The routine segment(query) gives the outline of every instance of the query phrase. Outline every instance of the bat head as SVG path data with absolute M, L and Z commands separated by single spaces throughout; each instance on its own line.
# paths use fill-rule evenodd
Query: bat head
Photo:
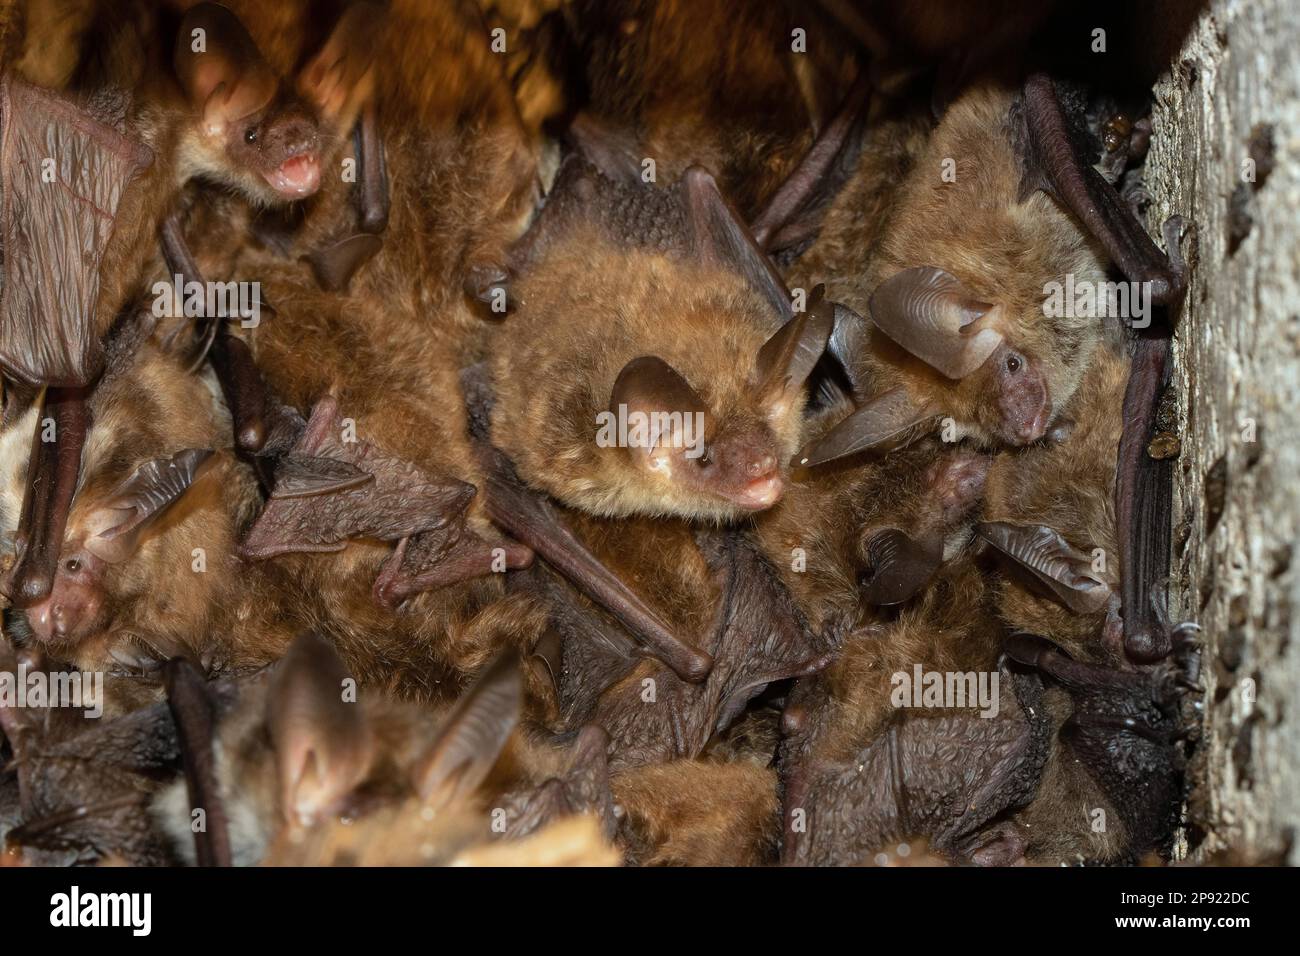
M 784 463 L 788 455 L 788 436 L 801 414 L 803 385 L 826 345 L 834 315 L 818 290 L 807 311 L 791 318 L 761 346 L 740 389 L 724 399 L 715 382 L 700 383 L 715 399 L 711 405 L 674 366 L 656 355 L 633 358 L 621 369 L 611 392 L 608 421 L 627 425 L 626 453 L 649 483 L 672 490 L 659 499 L 671 501 L 677 492 L 683 499 L 710 502 L 705 510 L 720 517 L 765 510 L 778 502 L 785 488 Z
M 1043 438 L 1054 414 L 1046 360 L 1051 345 L 1039 331 L 1016 335 L 1022 323 L 1007 320 L 1007 307 L 977 297 L 953 274 L 930 265 L 901 270 L 880 283 L 870 301 L 870 316 L 877 329 L 909 355 L 925 364 L 921 379 L 943 390 L 936 403 L 968 429 L 1003 445 L 1025 445 Z
M 208 387 L 149 341 L 129 358 L 112 364 L 87 400 L 90 427 L 82 450 L 76 491 L 67 511 L 61 539 L 51 542 L 49 589 L 15 603 L 14 613 L 34 640 L 85 670 L 109 670 L 146 665 L 148 656 L 164 659 L 180 651 L 173 641 L 204 637 L 214 609 L 229 603 L 219 594 L 231 581 L 222 555 L 232 554 L 239 509 L 251 506 L 253 477 L 229 456 L 208 451 L 222 442 L 222 429 L 215 411 Z M 38 402 L 0 434 L 0 445 L 6 453 L 0 475 L 0 538 L 11 540 L 11 554 L 26 548 L 21 520 L 26 499 L 41 492 L 28 489 L 33 454 L 55 423 Z M 224 472 L 225 479 L 209 480 L 207 471 Z
M 186 14 L 179 32 L 173 58 L 174 68 L 194 117 L 182 146 L 183 167 L 190 176 L 204 176 L 240 190 L 258 204 L 277 205 L 310 197 L 320 189 L 322 163 L 342 142 L 338 132 L 352 119 L 335 108 L 331 114 L 272 70 L 237 16 L 220 4 L 200 3 Z M 298 84 L 309 94 L 318 90 L 313 84 Z
M 319 853 L 337 839 L 340 820 L 364 827 L 370 822 L 383 823 L 375 837 L 386 828 L 402 834 L 408 845 L 387 848 L 409 859 L 429 837 L 431 823 L 445 817 L 454 821 L 476 806 L 475 796 L 496 765 L 519 720 L 523 685 L 517 660 L 503 654 L 442 718 L 358 687 L 332 645 L 313 633 L 297 637 L 280 663 L 244 688 L 238 705 L 224 717 L 216 733 L 217 766 L 226 778 L 220 785 L 230 826 L 231 853 L 236 863 L 258 863 L 270 852 L 286 852 L 296 845 Z M 153 809 L 184 854 L 192 841 L 183 785 L 163 793 Z M 414 845 L 409 844 L 413 829 L 422 835 Z M 486 820 L 478 819 L 480 833 L 488 830 Z
M 106 496 L 92 496 L 75 503 L 48 597 L 24 608 L 30 630 L 41 643 L 64 652 L 103 632 L 110 623 L 119 588 L 113 568 L 135 559 L 149 528 L 159 522 L 197 480 L 211 451 L 189 448 L 167 458 L 147 460 Z

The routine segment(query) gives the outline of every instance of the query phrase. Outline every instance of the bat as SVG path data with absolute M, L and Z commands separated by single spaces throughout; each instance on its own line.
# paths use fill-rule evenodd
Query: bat
M 942 415 L 957 434 L 991 447 L 1023 445 L 1041 439 L 1074 392 L 1104 334 L 1099 322 L 1051 316 L 1043 292 L 1063 276 L 1094 284 L 1104 282 L 1108 263 L 1090 250 L 1093 236 L 1128 281 L 1139 284 L 1151 305 L 1175 304 L 1185 288 L 1187 268 L 1180 249 L 1182 219 L 1166 222 L 1167 255 L 1159 251 L 1135 219 L 1130 208 L 1078 147 L 1055 84 L 1044 74 L 1032 74 L 1018 97 L 988 86 L 975 86 L 954 102 L 918 157 L 914 171 L 903 183 L 863 284 L 850 293 L 871 318 L 871 326 L 847 322 L 842 338 L 849 358 L 851 381 L 872 381 L 871 392 L 856 415 L 800 458 L 812 465 L 861 451 Z M 1169 642 L 1155 639 L 1150 596 L 1168 556 L 1160 473 L 1169 467 L 1142 455 L 1164 371 L 1164 339 L 1147 331 L 1137 335 L 1124 420 L 1134 423 L 1121 446 L 1116 492 L 1124 573 L 1125 645 L 1136 660 L 1159 659 Z M 1155 494 L 1152 524 L 1131 522 L 1133 501 Z M 972 255 L 962 243 L 977 234 L 1002 236 L 997 247 Z M 954 182 L 935 181 L 945 156 L 954 160 Z M 998 261 L 1012 250 L 1033 260 L 1032 268 Z M 980 173 L 961 173 L 962 156 L 979 157 Z
M 709 174 L 695 167 L 670 189 L 616 183 L 576 158 L 566 161 L 541 217 L 521 244 L 520 257 L 527 263 L 510 293 L 520 304 L 489 361 L 494 392 L 492 442 L 511 458 L 524 481 L 568 505 L 599 515 L 668 514 L 697 519 L 727 520 L 771 506 L 784 490 L 783 464 L 798 441 L 804 384 L 830 333 L 831 312 L 816 299 L 798 316 L 773 268 L 728 206 Z
M 499 55 L 489 49 L 490 37 L 477 12 L 465 4 L 431 4 L 413 0 L 395 0 L 382 6 L 359 1 L 346 6 L 327 42 L 297 74 L 297 90 L 340 128 L 353 130 L 351 151 L 343 149 L 341 174 L 324 174 L 313 200 L 287 211 L 234 208 L 220 211 L 236 229 L 252 231 L 251 256 L 238 262 L 238 270 L 256 276 L 268 260 L 304 261 L 321 289 L 392 299 L 399 289 L 417 324 L 438 315 L 437 325 L 473 354 L 496 316 L 484 303 L 504 274 L 507 246 L 524 230 L 537 192 L 537 146 L 521 122 Z M 201 248 L 204 235 L 196 229 L 182 228 L 187 243 Z M 248 17 L 258 20 L 271 15 L 249 4 Z M 206 194 L 200 201 L 221 206 L 221 198 Z M 283 53 L 276 62 L 291 62 Z
M 692 164 L 707 168 L 747 222 L 760 211 L 805 152 L 857 71 L 853 55 L 839 32 L 813 8 L 794 12 L 770 4 L 747 3 L 742 6 L 711 1 L 685 5 L 665 0 L 627 0 L 598 2 L 569 3 L 562 9 L 572 40 L 572 70 L 580 76 L 582 112 L 572 131 L 582 146 L 639 179 L 646 158 L 655 162 L 655 175 L 665 182 L 676 181 Z
M 780 768 L 783 785 L 782 863 L 809 865 L 863 863 L 890 839 L 926 837 L 934 850 L 957 860 L 986 864 L 1013 862 L 1024 853 L 1024 842 L 1014 830 L 989 827 L 1001 814 L 1030 802 L 1048 754 L 1050 728 L 1035 708 L 1042 688 L 1032 673 L 1022 680 L 1005 670 L 999 673 L 1000 630 L 982 609 L 985 587 L 971 559 L 963 558 L 949 564 L 916 604 L 903 609 L 896 621 L 850 635 L 835 662 L 815 680 L 801 682 L 787 700 Z M 1000 693 L 979 698 L 986 704 L 997 696 L 996 710 L 981 707 L 972 696 L 949 701 L 946 708 L 899 690 L 923 673 L 968 674 L 992 687 L 992 674 L 1000 674 Z
M 424 330 L 407 326 L 410 317 L 361 298 L 343 297 L 317 288 L 301 264 L 267 263 L 259 281 L 277 304 L 275 316 L 241 337 L 219 338 L 212 358 L 238 363 L 226 396 L 239 433 L 247 430 L 259 439 L 245 447 L 266 482 L 268 498 L 239 543 L 239 555 L 275 576 L 285 571 L 305 583 L 290 600 L 300 621 L 323 629 L 367 680 L 399 677 L 416 697 L 433 698 L 449 669 L 476 669 L 506 631 L 522 644 L 528 642 L 528 621 L 512 622 L 502 599 L 504 571 L 529 564 L 532 550 L 503 538 L 488 519 L 478 490 L 484 482 L 470 444 L 454 358 Z M 393 391 L 374 389 L 375 381 L 389 381 Z
M 154 317 L 139 312 L 115 328 L 108 338 L 106 367 L 87 403 L 87 418 L 92 420 L 61 535 L 50 552 L 49 593 L 37 600 L 15 601 L 9 613 L 11 633 L 84 670 L 150 675 L 169 657 L 186 655 L 220 669 L 252 666 L 276 658 L 285 641 L 276 638 L 271 582 L 242 568 L 235 555 L 241 531 L 261 502 L 252 472 L 232 456 L 222 443 L 228 425 L 206 386 L 149 337 Z M 32 405 L 0 439 L 17 453 L 5 457 L 0 497 L 0 532 L 24 553 L 23 503 L 28 474 L 39 464 L 25 460 L 23 439 L 33 434 L 42 451 L 40 410 Z
M 539 833 L 561 816 L 587 813 L 612 825 L 602 734 L 596 729 L 579 735 L 566 755 L 529 743 L 516 734 L 524 688 L 517 664 L 508 654 L 495 661 L 451 709 L 438 714 L 362 689 L 359 697 L 346 694 L 349 672 L 329 643 L 308 633 L 294 641 L 282 662 L 239 690 L 239 706 L 225 710 L 209 742 L 220 778 L 213 792 L 223 806 L 233 864 L 424 863 L 450 860 L 461 850 L 494 838 L 492 809 L 499 809 L 506 841 Z M 173 785 L 155 799 L 153 811 L 184 855 L 190 851 L 189 798 L 185 787 Z M 510 754 L 510 768 L 497 769 L 504 750 Z M 354 840 L 352 826 L 369 838 Z M 337 823 L 341 816 L 354 821 L 345 828 Z
M 976 530 L 1000 558 L 1003 573 L 998 600 L 999 613 L 1012 629 L 1047 637 L 1076 652 L 1090 648 L 1097 660 L 1117 664 L 1123 662 L 1119 588 L 1121 576 L 1114 505 L 1115 461 L 1123 425 L 1122 404 L 1130 365 L 1120 350 L 1101 347 L 1078 390 L 1046 441 L 1022 450 L 999 453 L 992 464 L 986 484 L 983 522 Z M 1073 490 L 1068 498 L 1058 492 L 1063 486 Z
M 1004 560 L 997 611 L 1020 642 L 1011 653 L 1021 660 L 1037 663 L 1072 705 L 1056 704 L 1062 758 L 1049 763 L 1038 797 L 1022 813 L 1035 855 L 1066 861 L 1137 859 L 1146 848 L 1164 845 L 1175 825 L 1185 758 L 1181 742 L 1188 729 L 1181 703 L 1198 688 L 1193 626 L 1173 628 L 1178 652 L 1155 668 L 1127 664 L 1120 617 L 1120 569 L 1114 566 L 1117 540 L 1113 466 L 1124 425 L 1121 409 L 1131 368 L 1122 353 L 1103 350 L 1094 362 L 1052 442 L 998 457 L 988 475 L 985 522 L 977 530 Z M 1094 818 L 1061 813 L 1061 807 L 1082 805 L 1104 812 L 1111 825 L 1099 829 Z M 1040 826 L 1053 814 L 1070 825 Z M 1075 490 L 1068 499 L 1058 494 L 1062 485 Z M 1117 768 L 1143 768 L 1126 775 Z

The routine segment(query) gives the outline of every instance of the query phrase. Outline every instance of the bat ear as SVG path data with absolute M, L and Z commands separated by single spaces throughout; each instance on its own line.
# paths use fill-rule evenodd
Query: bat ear
M 629 361 L 620 372 L 611 391 L 610 410 L 615 417 L 619 416 L 620 406 L 625 406 L 628 416 L 634 413 L 650 417 L 651 429 L 644 440 L 629 448 L 631 454 L 644 456 L 648 465 L 652 465 L 658 449 L 684 447 L 687 436 L 659 431 L 659 422 L 667 422 L 667 428 L 685 427 L 686 417 L 698 413 L 707 414 L 708 407 L 683 376 L 670 365 L 656 356 L 642 356 Z M 662 420 L 657 417 L 663 413 L 674 416 Z
M 456 704 L 444 723 L 433 746 L 417 768 L 415 783 L 422 802 L 435 810 L 444 809 L 474 792 L 495 765 L 519 719 L 522 701 L 522 681 L 518 660 L 508 652 L 499 657 Z
M 1001 552 L 1011 558 L 1049 588 L 1052 594 L 1065 606 L 1077 614 L 1091 614 L 1103 608 L 1111 598 L 1111 588 L 1091 573 L 1092 558 L 1074 548 L 1057 532 L 1049 527 L 1036 525 L 1021 525 L 1005 522 L 984 522 L 977 526 L 977 533 Z
M 370 98 L 374 87 L 374 67 L 378 35 L 386 12 L 379 4 L 367 2 L 353 2 L 344 11 L 324 46 L 303 68 L 297 80 L 298 91 L 332 120 L 354 113 Z
M 201 113 L 203 130 L 209 135 L 218 135 L 227 123 L 253 114 L 267 105 L 276 92 L 278 81 L 240 20 L 230 10 L 216 3 L 202 3 L 190 9 L 182 20 L 173 55 L 174 69 L 191 107 Z
M 269 688 L 267 722 L 275 753 L 282 808 L 287 821 L 308 824 L 333 808 L 365 779 L 373 759 L 374 745 L 370 724 L 355 697 L 345 697 L 345 685 L 350 676 L 333 646 L 317 635 L 308 633 L 296 638 L 273 674 Z
M 739 273 L 763 296 L 783 323 L 793 316 L 790 293 L 768 256 L 760 249 L 746 225 L 720 191 L 713 176 L 701 166 L 692 166 L 682 176 L 682 187 L 685 191 L 687 219 L 689 224 L 693 254 L 703 260 L 725 266 Z
M 867 539 L 864 550 L 868 570 L 859 583 L 859 590 L 864 603 L 875 606 L 889 606 L 907 601 L 925 586 L 942 563 L 943 544 L 941 536 L 937 534 L 918 539 L 897 528 L 887 528 L 874 533 Z
M 202 474 L 213 453 L 207 449 L 186 449 L 168 458 L 153 459 L 141 465 L 109 495 L 108 499 L 94 510 L 88 520 L 85 547 L 91 554 L 109 563 L 119 563 L 129 558 L 138 547 L 144 530 L 176 503 Z
M 812 467 L 857 453 L 885 443 L 936 417 L 929 408 L 917 404 L 902 386 L 883 394 L 861 406 L 824 436 L 796 456 L 792 464 L 801 467 Z
M 950 379 L 963 379 L 982 365 L 1002 342 L 1002 336 L 986 317 L 995 307 L 974 298 L 954 276 L 940 269 L 929 267 L 918 267 L 901 271 L 880 284 L 870 300 L 871 318 L 875 325 L 896 343 Z
M 757 356 L 756 367 L 759 394 L 765 402 L 780 403 L 801 388 L 824 351 L 835 323 L 835 306 L 825 300 L 825 286 L 819 284 L 813 291 L 806 311 L 790 319 L 762 346 Z
M 861 344 L 867 336 L 868 324 L 856 311 L 840 303 L 834 303 L 834 318 L 832 331 L 827 344 L 827 350 L 838 361 L 855 393 L 865 384 L 858 380 L 855 358 L 861 350 Z

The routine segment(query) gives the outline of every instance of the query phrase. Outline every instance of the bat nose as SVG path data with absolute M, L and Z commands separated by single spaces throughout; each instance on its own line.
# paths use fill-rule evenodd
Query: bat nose
M 747 466 L 746 471 L 748 478 L 755 479 L 768 475 L 776 470 L 777 460 L 775 454 L 767 453 L 751 459 Z
M 73 629 L 74 616 L 69 609 L 62 604 L 56 604 L 52 610 L 53 627 L 52 628 L 54 635 L 61 639 L 66 637 L 69 631 Z

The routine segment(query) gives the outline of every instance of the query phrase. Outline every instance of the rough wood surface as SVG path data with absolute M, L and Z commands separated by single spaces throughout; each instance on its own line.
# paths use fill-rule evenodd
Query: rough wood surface
M 1205 737 L 1192 778 L 1198 781 L 1188 806 L 1187 852 L 1201 860 L 1227 851 L 1229 860 L 1300 863 L 1290 835 L 1300 822 L 1300 649 L 1293 611 L 1300 587 L 1296 534 L 1300 525 L 1300 208 L 1300 8 L 1291 0 L 1214 0 L 1204 5 L 1156 89 L 1155 129 L 1146 175 L 1154 201 L 1150 222 L 1157 225 L 1173 212 L 1188 214 L 1198 225 L 1199 257 L 1176 341 L 1176 377 L 1182 444 L 1176 494 L 1171 610 L 1183 620 L 1198 620 L 1204 629 Z

